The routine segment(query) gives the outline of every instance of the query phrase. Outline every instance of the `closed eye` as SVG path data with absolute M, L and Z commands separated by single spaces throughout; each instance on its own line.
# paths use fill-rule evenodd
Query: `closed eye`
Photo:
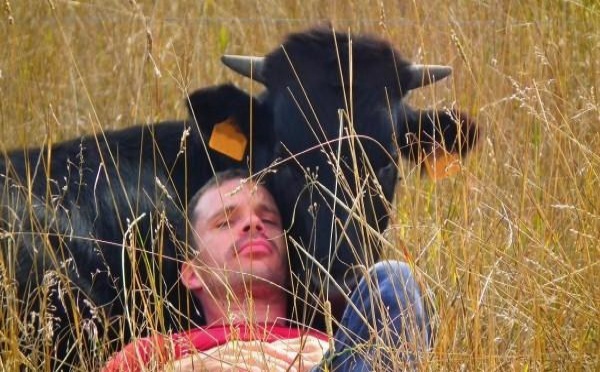
M 260 218 L 263 223 L 278 227 L 281 226 L 281 223 L 278 217 L 279 216 L 271 215 L 267 215 Z
M 219 229 L 228 229 L 235 222 L 235 218 L 232 216 L 222 216 L 214 221 L 212 225 L 216 228 Z
M 222 219 L 214 222 L 213 226 L 216 228 L 220 229 L 227 228 L 229 225 L 229 223 L 227 219 Z

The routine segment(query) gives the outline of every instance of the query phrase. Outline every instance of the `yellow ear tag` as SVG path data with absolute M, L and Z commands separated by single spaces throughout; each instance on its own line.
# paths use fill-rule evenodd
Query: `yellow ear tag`
M 224 121 L 216 124 L 213 129 L 209 142 L 209 147 L 212 149 L 238 161 L 243 159 L 248 141 L 246 137 L 240 130 L 232 118 L 228 118 Z
M 449 153 L 442 148 L 437 148 L 436 150 L 424 157 L 425 167 L 429 177 L 435 181 L 441 180 L 445 178 L 453 176 L 461 170 L 461 166 L 458 154 Z

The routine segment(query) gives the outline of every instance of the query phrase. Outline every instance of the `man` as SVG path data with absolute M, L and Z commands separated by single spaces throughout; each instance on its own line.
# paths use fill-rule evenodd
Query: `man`
M 406 264 L 392 261 L 378 263 L 362 281 L 352 295 L 338 330 L 333 339 L 322 333 L 286 320 L 289 272 L 286 241 L 279 212 L 273 198 L 265 188 L 249 179 L 247 173 L 236 170 L 219 173 L 191 199 L 188 216 L 193 235 L 193 256 L 181 265 L 181 280 L 199 300 L 207 325 L 191 331 L 170 336 L 157 336 L 139 340 L 127 346 L 106 364 L 105 371 L 155 369 L 222 371 L 302 371 L 327 369 L 337 371 L 401 369 L 413 362 L 418 354 L 429 346 L 430 336 L 427 313 L 424 309 L 419 290 Z

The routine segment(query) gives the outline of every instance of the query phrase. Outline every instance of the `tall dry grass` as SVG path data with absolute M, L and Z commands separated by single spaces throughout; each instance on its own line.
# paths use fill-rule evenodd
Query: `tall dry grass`
M 600 82 L 600 5 L 593 0 L 496 2 L 460 0 L 455 2 L 341 1 L 117 1 L 7 1 L 0 26 L 0 150 L 52 142 L 99 130 L 185 116 L 184 93 L 200 87 L 232 80 L 250 90 L 250 84 L 219 65 L 221 53 L 263 53 L 275 47 L 286 33 L 329 21 L 338 29 L 372 33 L 388 38 L 414 62 L 448 64 L 454 66 L 453 78 L 415 93 L 410 100 L 416 106 L 459 107 L 471 113 L 485 133 L 478 150 L 469 156 L 458 176 L 435 183 L 422 176 L 412 164 L 400 163 L 402 176 L 387 238 L 405 243 L 408 249 L 391 250 L 387 255 L 413 261 L 434 295 L 439 325 L 436 344 L 426 370 L 596 370 L 600 368 L 600 243 L 600 199 L 595 195 L 600 185 L 600 115 L 598 93 Z M 0 345 L 14 345 L 17 325 L 10 309 L 11 291 L 4 290 L 0 315 Z M 3 369 L 15 366 L 5 359 Z

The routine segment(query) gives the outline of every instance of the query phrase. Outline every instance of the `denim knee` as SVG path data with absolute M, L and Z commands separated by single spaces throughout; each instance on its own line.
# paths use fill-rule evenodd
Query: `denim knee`
M 413 276 L 411 268 L 406 262 L 395 260 L 384 260 L 377 263 L 373 265 L 369 271 L 372 278 L 377 278 L 378 281 L 386 281 L 384 280 L 389 279 L 406 278 L 404 279 L 412 278 Z
M 367 275 L 361 280 L 351 297 L 351 305 L 347 308 L 336 336 L 335 350 L 327 354 L 333 357 L 331 366 L 344 371 L 353 371 L 362 365 L 365 370 L 373 370 L 367 367 L 373 364 L 392 367 L 394 360 L 413 363 L 423 355 L 432 345 L 432 337 L 427 307 L 410 265 L 402 261 L 388 260 L 379 262 L 370 268 Z M 363 351 L 359 351 L 360 347 L 364 347 L 377 340 L 375 344 Z
M 378 291 L 384 304 L 391 307 L 399 306 L 405 311 L 409 309 L 417 322 L 425 332 L 426 342 L 431 348 L 433 339 L 433 331 L 431 321 L 432 309 L 425 296 L 423 296 L 421 289 L 417 282 L 410 265 L 404 262 L 395 260 L 387 260 L 376 263 L 371 269 L 370 274 L 371 280 L 375 281 L 379 291 Z

